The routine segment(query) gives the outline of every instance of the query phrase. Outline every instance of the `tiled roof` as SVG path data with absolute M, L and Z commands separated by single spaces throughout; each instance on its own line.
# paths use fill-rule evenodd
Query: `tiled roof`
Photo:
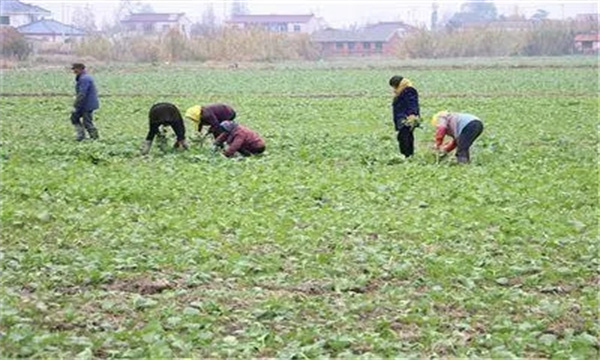
M 411 27 L 401 22 L 380 22 L 380 23 L 368 26 L 358 30 L 353 30 L 327 29 L 316 32 L 312 35 L 312 40 L 316 42 L 387 42 L 396 33 L 402 34 L 403 33 L 411 30 Z
M 230 20 L 226 21 L 229 23 L 250 23 L 254 24 L 267 23 L 306 23 L 310 21 L 314 16 L 313 14 L 301 15 L 275 15 L 236 15 L 232 16 Z
M 51 12 L 47 10 L 37 6 L 28 4 L 15 0 L 2 0 L 0 3 L 0 12 L 2 15 L 21 14 L 34 14 L 50 16 Z
M 66 24 L 61 23 L 57 21 L 49 19 L 42 19 L 16 28 L 18 32 L 24 35 L 63 35 L 78 36 L 85 35 L 85 32 L 82 30 Z
M 135 13 L 130 15 L 121 21 L 123 23 L 145 23 L 168 22 L 177 22 L 186 13 Z

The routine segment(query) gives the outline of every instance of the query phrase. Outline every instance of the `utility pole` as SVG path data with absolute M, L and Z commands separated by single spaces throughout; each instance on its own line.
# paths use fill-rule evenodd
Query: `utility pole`
M 432 4 L 431 23 L 430 28 L 431 26 L 431 31 L 435 31 L 437 29 L 438 15 L 438 11 L 439 5 L 435 2 L 433 3 Z

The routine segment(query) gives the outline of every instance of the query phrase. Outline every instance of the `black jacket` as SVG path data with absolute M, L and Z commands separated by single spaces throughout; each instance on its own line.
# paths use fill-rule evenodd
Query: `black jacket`
M 406 87 L 400 94 L 394 98 L 392 105 L 393 109 L 393 119 L 396 131 L 399 131 L 402 127 L 407 126 L 401 123 L 410 115 L 420 116 L 418 93 L 416 89 L 412 87 Z
M 176 106 L 170 103 L 157 103 L 152 106 L 149 113 L 149 131 L 145 140 L 152 141 L 159 132 L 159 127 L 162 125 L 171 127 L 175 133 L 178 141 L 185 140 L 185 126 L 180 112 Z

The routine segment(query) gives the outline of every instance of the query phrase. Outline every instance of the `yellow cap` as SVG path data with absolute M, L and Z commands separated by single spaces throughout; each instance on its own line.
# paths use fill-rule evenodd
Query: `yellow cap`
M 449 113 L 449 112 L 444 110 L 438 112 L 434 115 L 433 115 L 431 119 L 431 123 L 433 126 L 437 126 L 437 121 L 439 117 L 443 117 L 448 115 Z
M 185 117 L 194 122 L 199 123 L 201 114 L 201 106 L 197 105 L 196 105 L 187 109 L 185 113 Z

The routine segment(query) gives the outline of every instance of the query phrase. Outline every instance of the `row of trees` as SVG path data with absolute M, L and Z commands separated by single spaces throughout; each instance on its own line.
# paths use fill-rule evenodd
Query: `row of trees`
M 320 58 L 320 50 L 317 44 L 313 43 L 307 34 L 277 34 L 259 30 L 222 29 L 209 35 L 194 37 L 189 39 L 173 31 L 159 38 L 98 36 L 87 39 L 75 45 L 76 55 L 94 57 L 100 60 L 129 61 L 205 61 L 209 60 L 224 61 L 268 61 L 291 60 L 314 60 Z M 457 32 L 436 32 L 421 30 L 407 36 L 398 44 L 396 55 L 400 58 L 430 58 L 488 56 L 548 56 L 573 54 L 573 38 L 578 30 L 574 23 L 545 22 L 527 31 L 508 31 L 496 29 L 474 29 Z
M 260 61 L 301 60 L 314 60 L 318 58 L 319 53 L 317 48 L 306 34 L 298 34 L 292 35 L 273 33 L 260 30 L 244 30 L 227 28 L 216 31 L 209 36 L 202 36 L 187 38 L 174 29 L 162 36 L 158 37 L 133 36 L 131 37 L 98 35 L 89 37 L 74 45 L 74 50 L 77 55 L 83 57 L 93 57 L 102 61 L 129 61 L 152 62 L 195 61 L 206 61 L 211 60 L 236 62 L 241 61 Z
M 100 61 L 137 61 L 141 62 L 178 61 L 266 61 L 270 62 L 284 60 L 314 60 L 320 58 L 320 48 L 305 34 L 279 34 L 256 29 L 246 30 L 225 28 L 215 31 L 210 34 L 188 38 L 174 30 L 162 36 L 146 37 L 142 36 L 94 35 L 72 44 L 71 51 L 78 56 L 95 58 Z M 404 37 L 397 47 L 396 56 L 400 58 L 435 58 L 484 56 L 548 56 L 573 54 L 574 36 L 581 30 L 573 23 L 544 22 L 527 31 L 508 31 L 496 29 L 473 29 L 455 32 L 420 30 Z M 31 54 L 31 48 L 23 36 L 10 27 L 2 27 L 0 42 L 3 56 L 24 60 Z
M 106 22 L 102 24 L 99 29 L 96 25 L 96 20 L 93 8 L 88 4 L 82 7 L 76 7 L 73 13 L 71 22 L 74 26 L 83 30 L 89 33 L 99 32 L 110 34 L 114 34 L 122 31 L 120 21 L 130 14 L 137 13 L 155 13 L 154 8 L 149 4 L 127 0 L 121 0 L 115 10 L 112 18 L 114 22 Z M 206 5 L 199 22 L 194 23 L 192 30 L 192 34 L 202 34 L 214 31 L 218 29 L 217 19 L 213 5 L 210 3 Z M 249 14 L 249 9 L 245 0 L 233 0 L 231 3 L 231 15 Z
M 404 38 L 397 51 L 398 57 L 409 58 L 431 58 L 505 56 L 552 56 L 572 54 L 574 50 L 574 36 L 581 31 L 575 23 L 543 22 L 528 30 L 522 31 L 512 31 L 490 28 L 473 28 L 459 32 L 455 31 L 432 32 L 425 30 L 418 31 Z

